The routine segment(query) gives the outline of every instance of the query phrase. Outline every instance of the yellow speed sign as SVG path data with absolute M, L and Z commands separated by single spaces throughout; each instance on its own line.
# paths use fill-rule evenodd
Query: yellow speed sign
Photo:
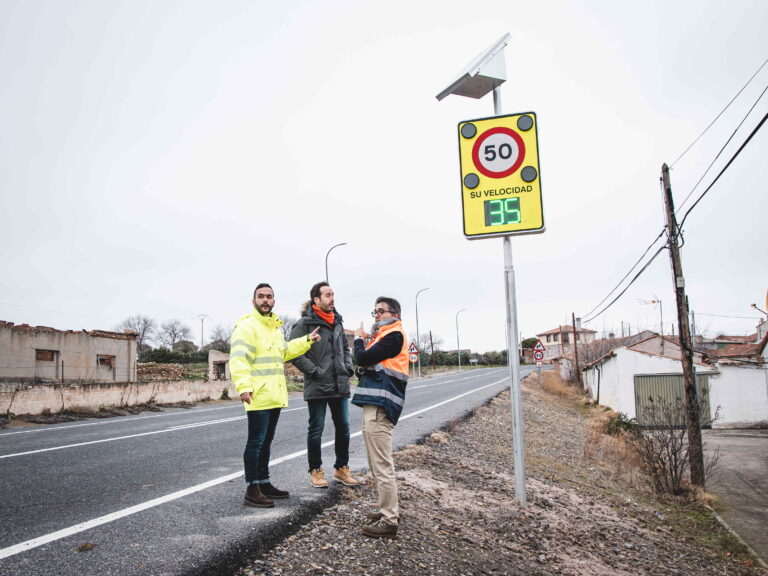
M 459 141 L 464 229 L 465 236 L 469 239 L 538 233 L 545 230 L 543 215 L 539 163 L 536 114 L 532 112 L 459 122 Z

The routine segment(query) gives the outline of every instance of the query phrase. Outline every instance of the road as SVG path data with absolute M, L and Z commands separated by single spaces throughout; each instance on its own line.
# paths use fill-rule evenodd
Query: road
M 272 452 L 271 473 L 273 484 L 291 491 L 291 498 L 268 510 L 243 507 L 242 453 L 248 426 L 240 402 L 203 404 L 193 409 L 0 431 L 0 574 L 7 576 L 63 574 L 80 575 L 173 575 L 203 573 L 230 566 L 258 551 L 266 535 L 275 531 L 276 523 L 284 526 L 327 504 L 328 493 L 309 486 L 306 459 L 306 405 L 300 396 L 291 399 L 280 420 Z M 404 412 L 393 436 L 397 448 L 414 442 L 487 401 L 509 385 L 508 369 L 477 369 L 410 381 Z M 354 471 L 367 468 L 360 432 L 361 409 L 353 406 L 350 415 L 352 434 L 349 465 Z M 332 425 L 328 418 L 324 438 L 324 467 L 332 470 Z
M 719 461 L 712 477 L 707 484 L 707 490 L 715 494 L 721 501 L 718 507 L 723 518 L 755 552 L 764 561 L 768 562 L 768 481 L 768 430 L 760 429 L 713 429 L 704 432 L 704 444 L 707 451 L 711 456 L 715 450 L 719 450 Z

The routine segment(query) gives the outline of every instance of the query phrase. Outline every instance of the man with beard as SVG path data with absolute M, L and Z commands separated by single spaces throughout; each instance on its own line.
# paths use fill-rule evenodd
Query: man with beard
M 322 465 L 321 444 L 326 412 L 329 408 L 335 431 L 335 447 L 334 479 L 348 486 L 355 486 L 360 483 L 351 475 L 348 465 L 350 436 L 348 399 L 350 394 L 349 379 L 353 372 L 350 350 L 345 336 L 341 316 L 335 308 L 335 294 L 327 282 L 318 282 L 310 289 L 310 301 L 306 303 L 300 319 L 293 326 L 290 337 L 297 338 L 307 335 L 313 329 L 322 336 L 321 343 L 313 347 L 305 354 L 293 360 L 293 364 L 304 374 L 304 398 L 307 403 L 309 412 L 307 448 L 310 482 L 314 488 L 329 488 Z
M 288 499 L 289 493 L 273 486 L 269 479 L 269 462 L 271 445 L 281 410 L 288 405 L 288 396 L 283 363 L 309 351 L 312 344 L 320 340 L 317 329 L 302 337 L 286 342 L 280 329 L 282 322 L 272 311 L 275 303 L 274 291 L 269 284 L 261 283 L 255 289 L 252 302 L 254 310 L 238 321 L 231 336 L 230 369 L 233 383 L 244 405 L 248 420 L 248 435 L 244 456 L 245 478 L 247 488 L 244 499 L 245 506 L 265 508 L 274 507 L 273 499 Z

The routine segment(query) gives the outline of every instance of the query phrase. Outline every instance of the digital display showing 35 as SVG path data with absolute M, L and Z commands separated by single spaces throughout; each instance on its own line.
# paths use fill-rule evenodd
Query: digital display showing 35
M 510 198 L 484 201 L 485 226 L 492 226 L 521 223 L 520 198 L 518 197 Z

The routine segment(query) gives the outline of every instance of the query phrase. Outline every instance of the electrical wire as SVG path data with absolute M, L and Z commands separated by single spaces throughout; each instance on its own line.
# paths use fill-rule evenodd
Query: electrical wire
M 585 323 L 590 322 L 601 315 L 611 307 L 631 286 L 650 265 L 663 250 L 667 248 L 666 244 L 660 247 L 647 263 L 643 267 L 632 279 L 626 287 L 606 306 L 599 312 L 583 321 Z
M 678 226 L 678 229 L 682 229 L 685 221 L 690 213 L 698 204 L 730 166 L 764 124 L 768 118 L 768 114 L 766 114 L 734 154 L 708 187 L 702 193 L 690 208 L 686 211 L 682 220 Z
M 665 233 L 665 228 L 651 243 L 640 257 L 613 289 L 592 309 L 583 316 L 587 317 L 598 308 L 621 286 L 624 281 L 632 272 L 656 243 Z
M 680 155 L 670 166 L 670 169 L 674 167 L 685 155 L 701 138 L 732 104 L 747 87 L 762 69 L 768 63 L 768 59 L 766 59 L 757 70 L 726 106 L 704 130 Z
M 676 212 L 682 209 L 682 208 L 708 173 L 717 160 L 742 126 L 768 89 L 768 84 L 747 112 L 715 157 L 697 182 L 681 203 Z

